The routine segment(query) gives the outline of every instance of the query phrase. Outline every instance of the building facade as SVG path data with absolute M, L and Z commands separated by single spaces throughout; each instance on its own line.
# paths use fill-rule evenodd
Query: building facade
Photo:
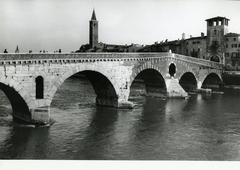
M 225 35 L 225 55 L 226 69 L 229 70 L 240 70 L 240 34 L 234 33 L 229 33 Z

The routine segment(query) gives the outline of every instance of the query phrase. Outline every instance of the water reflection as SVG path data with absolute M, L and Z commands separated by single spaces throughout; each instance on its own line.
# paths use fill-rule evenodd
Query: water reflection
M 21 158 L 32 159 L 43 159 L 47 156 L 49 151 L 48 148 L 48 142 L 49 132 L 48 128 L 42 128 L 34 129 L 36 128 L 19 127 L 19 125 L 12 125 L 14 126 L 10 129 L 6 138 L 1 146 L 0 151 L 0 158 L 3 159 L 17 159 Z
M 78 141 L 78 146 L 77 151 L 74 155 L 73 159 L 107 159 L 99 155 L 106 155 L 104 154 L 111 151 L 111 146 L 114 142 L 112 137 L 114 133 L 115 125 L 116 120 L 117 122 L 118 115 L 117 111 L 118 112 L 116 108 L 96 107 L 96 112 L 93 114 L 92 119 L 90 123 L 85 132 L 86 136 L 80 141 Z
M 240 99 L 240 92 L 226 90 L 224 95 L 215 94 L 213 95 L 204 95 L 196 94 L 191 96 L 188 100 L 174 99 L 167 99 L 139 96 L 135 96 L 130 99 L 138 106 L 131 110 L 120 110 L 112 108 L 98 107 L 94 106 L 94 94 L 89 90 L 89 95 L 83 97 L 81 94 L 85 93 L 87 89 L 86 84 L 78 81 L 69 80 L 58 92 L 51 108 L 52 116 L 56 121 L 54 125 L 49 128 L 38 128 L 22 127 L 13 123 L 10 115 L 11 111 L 11 105 L 0 95 L 0 101 L 3 102 L 0 107 L 0 142 L 0 158 L 5 159 L 106 159 L 169 160 L 240 160 L 240 155 L 239 151 L 240 145 L 240 107 L 237 103 Z

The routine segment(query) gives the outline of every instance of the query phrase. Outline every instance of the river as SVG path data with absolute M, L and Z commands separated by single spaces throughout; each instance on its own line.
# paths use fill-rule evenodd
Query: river
M 51 117 L 56 121 L 51 127 L 42 127 L 36 128 L 23 126 L 13 122 L 11 114 L 11 106 L 4 94 L 0 92 L 0 159 L 59 159 L 122 160 L 240 160 L 240 90 L 224 90 L 225 94 L 214 94 L 210 95 L 198 94 L 194 94 L 188 99 L 170 99 L 139 96 L 130 97 L 137 106 L 131 110 L 122 110 L 111 108 L 95 106 L 95 94 L 89 82 L 84 80 L 68 79 L 57 92 L 51 106 Z

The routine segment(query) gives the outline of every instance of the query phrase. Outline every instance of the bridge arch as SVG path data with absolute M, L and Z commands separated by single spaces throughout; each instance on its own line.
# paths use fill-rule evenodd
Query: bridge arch
M 13 87 L 5 82 L 0 81 L 0 90 L 2 90 L 8 99 L 10 103 L 12 108 L 12 112 L 13 120 L 17 121 L 15 122 L 26 123 L 32 123 L 32 116 L 28 105 L 26 101 L 22 95 Z M 18 86 L 20 86 L 19 84 Z
M 197 79 L 194 73 L 192 72 L 186 72 L 182 74 L 179 80 L 179 84 L 182 86 L 185 91 L 191 91 L 197 89 Z
M 82 70 L 75 72 L 69 72 L 64 75 L 60 78 L 58 76 L 58 78 L 55 83 L 55 86 L 52 87 L 50 91 L 51 93 L 51 98 L 50 105 L 55 94 L 62 84 L 69 78 L 75 75 L 80 74 L 84 75 L 90 82 L 97 96 L 96 99 L 96 103 L 97 105 L 106 106 L 117 107 L 118 105 L 118 96 L 114 86 L 111 80 L 104 74 L 100 72 L 94 70 L 86 69 L 87 70 Z
M 153 67 L 148 67 L 142 66 L 136 70 L 137 71 L 133 73 L 130 80 L 130 91 L 129 95 L 140 95 L 134 91 L 136 91 L 138 87 L 143 86 L 141 87 L 145 89 L 141 89 L 140 93 L 143 94 L 145 94 L 153 96 L 165 96 L 167 92 L 167 89 L 166 84 L 164 78 L 160 72 L 158 68 L 151 66 Z
M 203 77 L 202 81 L 203 79 L 202 84 L 202 88 L 219 88 L 220 86 L 223 82 L 221 75 L 217 74 L 219 73 L 212 72 L 208 74 L 204 77 Z

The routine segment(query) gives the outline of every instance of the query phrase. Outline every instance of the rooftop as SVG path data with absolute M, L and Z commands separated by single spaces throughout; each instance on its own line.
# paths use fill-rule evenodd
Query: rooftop
M 236 37 L 240 36 L 240 34 L 236 33 L 234 33 L 230 32 L 230 33 L 225 34 L 225 36 L 230 37 Z
M 227 20 L 231 20 L 225 17 L 218 16 L 216 17 L 211 18 L 204 20 L 206 21 L 219 20 L 226 19 Z
M 197 37 L 191 37 L 185 40 L 191 40 L 200 39 L 204 39 L 208 37 L 206 36 L 201 36 Z
M 91 20 L 97 20 L 96 17 L 95 10 L 93 8 L 93 12 L 92 15 Z

